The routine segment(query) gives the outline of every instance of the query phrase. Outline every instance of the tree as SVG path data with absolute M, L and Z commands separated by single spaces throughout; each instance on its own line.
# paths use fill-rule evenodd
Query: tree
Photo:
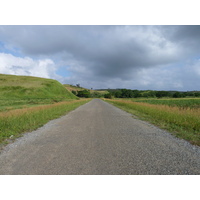
M 178 92 L 176 92 L 173 94 L 173 98 L 179 98 L 183 97 L 182 93 Z
M 100 98 L 104 96 L 104 95 L 98 92 L 92 92 L 91 95 L 92 98 Z
M 104 95 L 104 98 L 108 98 L 111 99 L 112 98 L 112 94 L 110 93 L 108 93 Z
M 75 95 L 77 95 L 77 92 L 73 90 L 72 93 Z
M 141 97 L 142 96 L 140 91 L 136 90 L 132 90 L 133 96 L 135 98 Z
M 114 92 L 114 96 L 117 98 L 121 98 L 122 94 L 121 90 L 116 90 L 118 91 Z
M 156 97 L 158 98 L 165 97 L 169 97 L 170 95 L 171 94 L 167 91 L 156 91 Z
M 195 92 L 194 95 L 196 97 L 200 97 L 200 92 Z
M 80 90 L 82 91 L 78 91 L 77 96 L 80 97 L 90 98 L 91 96 L 89 91 L 87 90 Z

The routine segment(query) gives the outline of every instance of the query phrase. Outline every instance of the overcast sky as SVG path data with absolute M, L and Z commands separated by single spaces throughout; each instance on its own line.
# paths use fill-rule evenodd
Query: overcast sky
M 182 91 L 193 90 L 200 90 L 200 26 L 115 26 L 92 26 L 72 26 L 68 25 L 64 26 L 44 26 L 0 26 L 0 73 L 6 74 L 35 76 L 56 79 L 62 83 L 73 84 L 79 83 L 83 87 L 96 89 L 105 88 L 124 88 L 145 90 L 149 89 L 154 90 L 178 90 Z

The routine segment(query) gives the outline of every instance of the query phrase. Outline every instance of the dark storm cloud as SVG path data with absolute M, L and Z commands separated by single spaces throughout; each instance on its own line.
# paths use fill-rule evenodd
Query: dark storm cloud
M 48 55 L 56 53 L 59 53 L 64 51 L 74 55 L 79 56 L 84 55 L 84 50 L 89 51 L 88 53 L 91 53 L 97 48 L 96 43 L 99 41 L 103 41 L 102 34 L 105 31 L 110 29 L 109 26 L 1 26 L 0 32 L 0 36 L 5 38 L 7 42 L 9 42 L 20 47 L 23 52 L 30 55 Z
M 185 56 L 198 55 L 199 55 L 200 47 L 200 26 L 198 25 L 184 25 L 180 26 L 160 26 L 160 29 L 162 33 L 165 38 L 178 46 L 179 46 L 180 53 Z
M 171 38 L 172 39 L 176 42 L 182 41 L 185 42 L 196 41 L 198 44 L 200 41 L 200 26 L 194 25 L 185 25 L 181 26 L 170 26 L 170 29 L 175 29 L 172 31 Z
M 127 77 L 127 73 L 138 69 L 141 67 L 148 67 L 148 66 L 164 64 L 174 61 L 177 58 L 173 55 L 168 55 L 170 54 L 166 51 L 171 50 L 163 47 L 167 41 L 160 41 L 156 39 L 152 40 L 151 36 L 147 37 L 151 30 L 149 27 L 141 26 L 72 26 L 7 26 L 2 28 L 7 41 L 15 45 L 22 50 L 25 54 L 35 56 L 40 55 L 53 55 L 58 54 L 66 55 L 66 62 L 69 58 L 88 66 L 88 70 L 92 70 L 95 75 L 116 77 L 123 76 Z
M 137 75 L 140 70 L 181 62 L 189 57 L 198 55 L 198 50 L 200 50 L 200 26 L 0 26 L 0 40 L 2 40 L 6 43 L 14 46 L 21 50 L 26 56 L 33 56 L 38 57 L 47 56 L 55 60 L 59 60 L 64 65 L 69 66 L 70 71 L 83 79 L 89 76 L 95 79 L 101 80 L 116 78 L 123 80 L 131 80 Z

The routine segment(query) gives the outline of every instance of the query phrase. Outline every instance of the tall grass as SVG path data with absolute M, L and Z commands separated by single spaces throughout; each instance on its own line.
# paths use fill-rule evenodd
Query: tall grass
M 52 104 L 56 102 L 67 101 L 71 101 L 71 99 L 67 99 L 55 98 L 36 98 L 32 99 L 0 99 L 0 112 L 5 111 L 16 109 L 23 108 L 31 107 L 35 106 L 44 105 Z
M 136 99 L 132 99 L 132 101 L 137 102 L 143 102 L 151 104 L 162 105 L 166 105 L 174 107 L 176 107 L 176 106 L 183 109 L 186 108 L 200 108 L 200 98 L 184 98 L 176 99 L 172 98 L 174 99 L 141 99 L 143 100 L 139 99 L 140 100 Z
M 184 139 L 187 140 L 193 144 L 200 145 L 200 108 L 198 108 L 192 109 L 188 107 L 189 108 L 180 109 L 180 107 L 176 106 L 162 105 L 158 105 L 141 102 L 135 102 L 123 100 L 109 100 L 107 101 L 131 113 L 139 116 L 146 120 L 148 120 L 153 123 L 161 127 L 173 132 L 176 136 Z
M 21 134 L 25 132 L 34 130 L 48 122 L 50 120 L 57 118 L 78 107 L 79 106 L 84 104 L 90 100 L 81 99 L 83 100 L 75 100 L 66 102 L 62 102 L 49 105 L 45 105 L 41 106 L 26 108 L 22 109 L 18 109 L 0 113 L 0 143 L 5 142 L 7 139 L 19 137 Z

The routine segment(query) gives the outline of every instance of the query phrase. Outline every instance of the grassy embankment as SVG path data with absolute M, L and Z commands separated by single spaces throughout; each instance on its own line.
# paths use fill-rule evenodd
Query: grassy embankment
M 139 100 L 136 99 L 132 100 L 105 100 L 108 102 L 128 112 L 137 116 L 141 119 L 149 121 L 154 124 L 158 126 L 171 132 L 178 137 L 186 140 L 193 144 L 200 146 L 200 99 L 180 99 L 174 100 L 170 99 L 166 100 Z
M 77 97 L 75 96 L 65 88 L 62 84 L 55 80 L 35 77 L 24 76 L 20 76 L 8 75 L 0 74 L 0 111 L 3 111 L 15 109 L 40 105 L 49 104 L 56 102 L 64 101 L 73 99 L 77 99 Z
M 83 104 L 90 100 L 80 100 L 65 88 L 62 84 L 55 80 L 34 77 L 6 75 L 0 74 L 0 143 L 6 143 L 6 139 L 13 139 L 20 136 L 21 134 L 25 132 L 34 130 L 48 122 L 49 120 L 57 118 L 61 116 Z

